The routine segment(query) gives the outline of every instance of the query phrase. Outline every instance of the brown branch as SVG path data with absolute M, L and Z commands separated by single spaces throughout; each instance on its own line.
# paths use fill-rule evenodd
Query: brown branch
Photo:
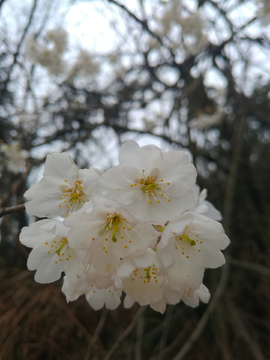
M 137 323 L 136 336 L 135 353 L 135 360 L 142 360 L 142 345 L 143 339 L 144 323 L 144 319 L 142 316 Z
M 168 359 L 168 355 L 167 354 L 171 352 L 175 349 L 179 347 L 179 342 L 180 344 L 184 337 L 185 338 L 188 331 L 190 330 L 191 326 L 191 322 L 187 322 L 183 328 L 171 344 L 170 344 L 161 351 L 156 355 L 155 356 L 150 358 L 150 360 L 159 360 L 160 357 L 166 358 L 166 355 Z
M 91 354 L 93 347 L 94 347 L 100 333 L 102 329 L 106 319 L 107 313 L 107 309 L 104 307 L 98 324 L 92 338 L 86 353 L 84 360 L 87 360 L 91 359 Z
M 166 311 L 165 319 L 164 319 L 163 323 L 162 332 L 159 345 L 159 349 L 158 360 L 163 360 L 165 355 L 162 351 L 165 348 L 168 334 L 169 329 L 169 325 L 170 321 L 172 318 L 172 316 L 174 308 L 173 306 L 169 306 Z
M 109 360 L 112 356 L 115 351 L 123 340 L 129 335 L 142 315 L 146 308 L 147 307 L 141 307 L 137 312 L 133 318 L 131 323 L 130 324 L 118 339 L 117 339 L 112 347 L 105 357 L 104 360 Z
M 247 261 L 232 259 L 230 257 L 229 261 L 233 266 L 241 268 L 258 272 L 264 275 L 266 275 L 270 276 L 270 268 L 267 267 L 256 263 L 254 263 Z
M 237 308 L 236 309 L 232 303 L 231 304 L 227 304 L 228 306 L 228 310 L 229 310 L 231 314 L 230 318 L 236 329 L 235 333 L 243 339 L 246 343 L 255 360 L 266 360 L 260 348 L 252 337 L 252 335 L 248 332 L 248 328 L 246 324 L 243 321 L 241 317 Z
M 21 205 L 17 205 L 12 207 L 4 208 L 0 209 L 0 218 L 4 216 L 5 215 L 11 214 L 12 213 L 21 212 L 25 210 L 25 205 L 23 204 L 19 204 Z

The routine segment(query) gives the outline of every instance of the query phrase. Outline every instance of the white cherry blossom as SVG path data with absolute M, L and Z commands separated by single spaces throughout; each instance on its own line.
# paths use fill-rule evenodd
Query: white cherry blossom
M 213 205 L 213 204 L 206 200 L 205 200 L 207 196 L 207 191 L 208 190 L 204 189 L 200 192 L 200 190 L 199 186 L 195 184 L 192 188 L 193 193 L 196 200 L 196 202 L 192 209 L 191 207 L 187 210 L 202 214 L 205 216 L 217 221 L 220 221 L 222 218 L 221 214 Z
M 122 205 L 109 199 L 101 198 L 96 198 L 91 202 L 87 203 L 82 209 L 65 219 L 65 224 L 71 227 L 68 237 L 69 242 L 72 247 L 79 247 L 83 249 L 91 249 L 90 256 L 93 256 L 93 261 L 97 261 L 94 254 L 97 252 L 110 259 L 110 263 L 115 262 L 114 257 L 109 254 L 113 253 L 118 258 L 124 258 L 138 251 L 142 251 L 150 246 L 152 242 L 156 241 L 159 234 L 149 223 L 143 223 L 138 220 Z
M 182 268 L 187 271 L 190 279 L 187 283 L 193 288 L 197 288 L 197 285 L 193 286 L 192 282 L 196 277 L 196 285 L 199 281 L 198 274 L 200 273 L 199 268 L 215 268 L 225 264 L 225 258 L 221 251 L 225 249 L 229 244 L 229 240 L 225 233 L 221 224 L 198 213 L 187 212 L 176 220 L 169 223 L 165 228 L 162 234 L 160 243 L 158 245 L 157 249 L 164 266 L 168 268 L 168 272 L 174 272 L 174 266 L 178 266 L 178 271 Z
M 69 228 L 65 227 L 61 221 L 55 220 L 42 220 L 32 224 L 28 227 L 24 227 L 20 235 L 20 239 L 21 243 L 28 247 L 33 248 L 28 258 L 27 265 L 29 270 L 37 270 L 35 274 L 35 280 L 40 283 L 49 283 L 57 280 L 61 277 L 61 273 L 64 271 L 71 280 L 84 273 L 84 253 L 79 250 L 74 250 L 70 248 L 67 239 Z
M 29 152 L 26 150 L 20 148 L 20 146 L 19 142 L 15 141 L 11 144 L 0 144 L 0 155 L 1 153 L 5 156 L 3 162 L 7 167 L 9 171 L 15 174 L 25 171 L 25 160 L 29 158 Z
M 77 300 L 81 295 L 85 295 L 87 300 L 91 307 L 95 310 L 100 310 L 104 305 L 108 309 L 113 310 L 117 308 L 121 302 L 120 298 L 122 293 L 122 290 L 115 290 L 113 285 L 113 281 L 111 281 L 103 288 L 99 288 L 94 281 L 90 281 L 86 274 L 81 275 L 83 276 L 77 278 L 77 282 L 75 283 L 70 282 L 68 277 L 65 276 L 63 285 L 62 290 L 65 295 L 68 302 Z
M 25 203 L 27 213 L 41 217 L 67 216 L 70 213 L 76 211 L 82 207 L 86 201 L 89 201 L 91 197 L 98 194 L 99 185 L 98 181 L 100 177 L 94 169 L 90 169 L 80 170 L 75 164 L 68 153 L 54 153 L 48 155 L 45 163 L 44 176 L 39 182 L 27 191 L 24 196 L 31 200 Z
M 121 302 L 120 298 L 122 293 L 122 291 L 120 290 L 116 290 L 112 287 L 109 287 L 105 289 L 99 289 L 94 285 L 96 284 L 91 284 L 89 289 L 85 294 L 87 300 L 91 307 L 95 310 L 100 310 L 104 305 L 107 309 L 112 310 L 116 309 L 120 304 Z
M 153 145 L 139 147 L 139 145 L 133 141 L 129 141 L 123 145 L 119 157 L 120 164 L 106 171 L 101 179 L 102 191 L 105 195 L 125 204 L 130 211 L 139 219 L 143 221 L 151 221 L 156 224 L 165 222 L 172 219 L 187 209 L 194 200 L 193 194 L 190 189 L 194 184 L 196 177 L 196 171 L 193 165 L 189 163 L 188 155 L 181 151 L 172 150 L 165 152 Z
M 75 281 L 71 281 L 71 279 L 67 276 L 64 277 L 63 282 L 62 291 L 65 295 L 66 297 L 66 301 L 68 302 L 77 300 L 81 295 L 84 295 L 88 288 L 89 288 L 90 284 L 85 274 L 85 273 L 82 275 L 77 277 Z
M 148 305 L 153 306 L 161 301 L 163 294 L 163 286 L 166 280 L 164 275 L 162 272 L 162 266 L 155 252 L 149 248 L 145 252 L 129 257 L 122 262 L 116 274 L 115 283 L 116 288 L 122 289 L 126 294 L 124 305 L 126 308 L 130 308 L 137 301 L 141 306 Z M 158 308 L 162 310 L 165 304 L 159 304 Z
M 202 284 L 201 284 L 199 288 L 196 290 L 194 290 L 190 288 L 185 288 L 182 298 L 182 301 L 187 305 L 194 307 L 198 306 L 200 300 L 204 303 L 208 303 L 210 298 L 210 294 L 208 289 Z
M 148 305 L 155 310 L 163 313 L 166 309 L 167 304 L 176 304 L 182 301 L 193 307 L 197 306 L 200 300 L 207 303 L 210 297 L 209 290 L 202 284 L 205 268 L 217 268 L 226 262 L 221 251 L 229 245 L 229 238 L 225 235 L 222 225 L 216 221 L 221 219 L 221 215 L 206 198 L 207 192 L 195 185 L 196 171 L 193 165 L 189 163 L 188 156 L 181 151 L 172 150 L 165 152 L 153 145 L 141 147 L 131 140 L 122 146 L 118 165 L 104 173 L 97 169 L 79 170 L 67 153 L 60 154 L 54 153 L 48 156 L 45 164 L 44 177 L 24 195 L 30 199 L 26 204 L 28 214 L 51 217 L 62 215 L 64 220 L 42 220 L 22 229 L 20 237 L 21 243 L 33 249 L 28 259 L 28 268 L 36 271 L 35 278 L 37 282 L 44 283 L 58 280 L 64 271 L 65 276 L 62 290 L 69 302 L 84 294 L 92 309 L 98 310 L 104 307 L 113 310 L 121 303 L 121 293 L 125 291 L 124 307 L 129 308 L 137 301 L 141 306 Z

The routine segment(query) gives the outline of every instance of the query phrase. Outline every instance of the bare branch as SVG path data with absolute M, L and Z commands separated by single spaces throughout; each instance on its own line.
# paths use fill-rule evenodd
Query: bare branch
M 166 355 L 168 359 L 168 355 L 167 354 L 179 347 L 179 343 L 186 337 L 187 332 L 189 332 L 191 327 L 191 322 L 187 322 L 183 328 L 177 336 L 172 343 L 171 343 L 165 348 L 156 355 L 149 360 L 160 360 L 160 356 L 164 358 Z
M 16 53 L 13 54 L 13 62 L 11 66 L 7 75 L 7 77 L 3 83 L 2 90 L 3 88 L 2 92 L 5 92 L 6 88 L 15 65 L 17 62 L 18 55 L 19 55 L 22 44 L 26 36 L 32 22 L 34 14 L 37 4 L 37 0 L 34 0 L 33 5 L 29 18 L 28 22 L 25 28 L 21 38 L 17 47 L 17 49 Z
M 252 337 L 247 330 L 247 326 L 243 322 L 240 316 L 239 312 L 237 308 L 235 308 L 233 304 L 229 304 L 228 309 L 230 311 L 231 315 L 231 319 L 232 323 L 236 326 L 236 330 L 235 333 L 241 337 L 247 344 L 252 354 L 254 359 L 257 360 L 266 360 L 258 345 L 257 345 L 255 341 Z
M 270 276 L 270 268 L 267 267 L 256 263 L 254 263 L 247 261 L 232 259 L 230 257 L 229 261 L 231 265 L 241 268 L 258 272 L 264 275 L 266 275 Z
M 231 217 L 235 188 L 235 184 L 236 180 L 237 172 L 239 168 L 239 164 L 242 150 L 243 141 L 244 137 L 243 136 L 244 128 L 246 121 L 245 116 L 242 116 L 234 134 L 233 144 L 234 148 L 233 154 L 228 176 L 227 181 L 224 199 L 224 208 L 223 213 L 224 217 L 223 224 L 227 234 L 230 238 L 230 231 L 231 223 L 232 215 Z
M 158 360 L 163 360 L 165 354 L 161 351 L 165 348 L 168 334 L 169 329 L 169 325 L 172 315 L 174 308 L 173 306 L 169 306 L 166 311 L 166 315 L 164 320 L 163 323 L 162 333 L 159 345 L 159 355 Z
M 102 329 L 106 319 L 107 314 L 107 310 L 104 306 L 104 308 L 101 315 L 100 319 L 92 338 L 86 353 L 84 360 L 86 360 L 90 359 L 91 353 L 94 346 Z
M 109 360 L 112 356 L 115 351 L 123 340 L 129 335 L 142 315 L 146 308 L 147 307 L 141 307 L 133 318 L 131 323 L 130 324 L 118 339 L 117 339 L 112 347 L 105 357 L 104 360 Z
M 23 204 L 19 204 L 21 205 L 17 205 L 12 207 L 4 208 L 0 209 L 0 218 L 4 216 L 5 215 L 11 214 L 12 213 L 21 212 L 25 210 L 25 205 Z
M 146 20 L 141 20 L 135 15 L 131 12 L 123 5 L 114 0 L 108 0 L 108 2 L 110 2 L 116 5 L 121 8 L 132 18 L 138 23 L 140 23 L 145 30 L 153 37 L 158 40 L 160 44 L 164 46 L 164 45 L 161 38 L 156 34 L 149 29 L 148 25 Z
M 136 335 L 135 353 L 135 360 L 142 360 L 142 354 L 141 356 L 142 346 L 143 335 L 144 325 L 144 319 L 145 318 L 141 317 L 138 322 L 137 324 Z

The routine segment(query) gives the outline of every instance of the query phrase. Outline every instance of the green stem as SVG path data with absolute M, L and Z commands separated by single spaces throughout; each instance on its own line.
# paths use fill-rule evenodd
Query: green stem
M 66 240 L 65 238 L 62 244 L 59 248 L 60 249 L 56 250 L 56 253 L 59 255 L 60 252 L 67 242 L 67 238 Z
M 190 244 L 192 246 L 196 245 L 196 242 L 193 240 L 192 240 L 187 236 L 183 234 L 182 233 L 182 237 L 187 240 Z

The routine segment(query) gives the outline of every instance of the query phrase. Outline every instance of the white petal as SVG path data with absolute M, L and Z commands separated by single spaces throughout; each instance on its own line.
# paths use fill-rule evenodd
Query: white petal
M 94 284 L 94 286 L 85 294 L 86 298 L 90 305 L 94 310 L 99 310 L 105 305 L 109 310 L 113 310 L 117 308 L 119 305 L 121 301 L 120 302 L 121 291 L 115 291 L 112 287 L 105 289 L 97 289 Z
M 150 307 L 154 310 L 159 312 L 163 314 L 165 312 L 166 308 L 166 302 L 164 298 L 163 297 L 160 301 L 153 303 L 153 301 L 150 305 Z
M 26 211 L 28 214 L 35 215 L 41 217 L 46 217 L 61 216 L 64 210 L 65 215 L 68 212 L 63 208 L 59 208 L 60 201 L 59 198 L 63 194 L 60 189 L 60 185 L 53 180 L 46 178 L 42 178 L 39 182 L 27 191 L 24 195 L 27 198 L 31 200 L 25 203 Z
M 128 295 L 126 295 L 124 301 L 124 307 L 127 308 L 131 308 L 135 302 L 135 300 Z
M 91 169 L 87 169 L 79 170 L 79 177 L 80 179 L 83 183 L 83 191 L 85 194 L 85 201 L 90 199 L 91 197 L 100 195 L 99 194 L 100 189 L 100 185 L 99 183 L 100 177 L 92 167 Z
M 110 293 L 107 289 L 105 300 L 105 305 L 107 309 L 112 310 L 116 309 L 120 304 L 121 302 L 120 298 L 122 293 L 122 291 L 115 291 L 111 288 L 110 287 L 111 292 Z
M 29 270 L 37 270 L 34 278 L 36 282 L 43 283 L 50 283 L 58 280 L 61 276 L 63 269 L 60 263 L 55 264 L 56 257 L 48 255 L 47 251 L 41 251 L 38 246 L 32 250 L 28 258 L 27 265 Z
M 183 291 L 181 291 L 173 290 L 168 283 L 166 283 L 163 290 L 163 295 L 165 299 L 168 304 L 174 305 L 180 302 L 180 301 L 182 297 Z
M 186 288 L 186 290 L 184 294 L 182 299 L 185 304 L 191 306 L 191 307 L 195 307 L 199 305 L 199 300 L 204 301 L 202 302 L 206 303 L 208 302 L 210 298 L 210 294 L 207 288 L 202 284 L 201 284 L 199 288 L 194 291 L 194 290 Z
M 65 180 L 67 180 L 73 185 L 74 180 L 78 179 L 78 172 L 79 170 L 72 159 L 68 153 L 53 153 L 48 155 L 46 159 L 44 171 L 44 177 L 50 178 L 59 183 L 61 183 Z
M 205 205 L 206 204 L 208 209 L 204 213 L 205 216 L 217 221 L 221 221 L 222 220 L 222 216 L 220 212 L 210 203 L 211 202 L 205 201 Z
M 104 296 L 105 298 L 104 290 L 102 289 L 100 290 L 95 287 L 94 288 L 87 292 L 86 293 L 85 295 L 87 300 L 91 307 L 95 310 L 101 310 L 104 305 L 105 301 Z
M 70 283 L 68 278 L 65 275 L 63 285 L 61 291 L 65 294 L 67 302 L 74 301 L 78 299 L 83 293 L 78 292 L 73 285 L 73 284 Z
M 162 153 L 162 158 L 169 160 L 168 165 L 166 169 L 166 174 L 167 178 L 164 177 L 164 181 L 168 180 L 172 183 L 177 183 L 181 182 L 181 187 L 178 188 L 179 197 L 181 196 L 189 190 L 195 183 L 197 175 L 197 172 L 193 164 L 189 163 L 189 156 L 182 151 L 170 150 L 168 152 Z
M 174 237 L 176 236 L 171 233 L 179 234 L 183 234 L 184 230 L 187 225 L 191 224 L 193 217 L 190 213 L 187 213 L 177 218 L 177 220 L 172 221 L 167 225 L 162 233 L 160 242 L 158 246 L 158 249 L 163 249 L 168 245 L 169 241 L 173 241 L 174 243 Z
M 23 228 L 20 234 L 20 242 L 24 245 L 28 247 L 32 248 L 36 247 L 39 243 L 44 242 L 51 238 L 51 234 L 49 234 L 45 231 L 41 231 L 41 226 L 51 222 L 51 220 L 43 220 L 33 223 L 29 226 Z
M 202 283 L 201 286 L 195 291 L 198 295 L 201 301 L 205 303 L 208 303 L 210 299 L 211 296 L 207 287 L 205 287 Z
M 130 166 L 130 164 L 140 171 L 138 172 L 142 177 L 142 170 L 145 170 L 146 173 L 150 172 L 154 169 L 164 165 L 161 164 L 166 164 L 162 158 L 160 149 L 153 145 L 141 147 L 134 141 L 130 141 L 125 143 L 122 147 L 120 151 L 119 157 L 120 163 L 122 166 L 126 165 Z

